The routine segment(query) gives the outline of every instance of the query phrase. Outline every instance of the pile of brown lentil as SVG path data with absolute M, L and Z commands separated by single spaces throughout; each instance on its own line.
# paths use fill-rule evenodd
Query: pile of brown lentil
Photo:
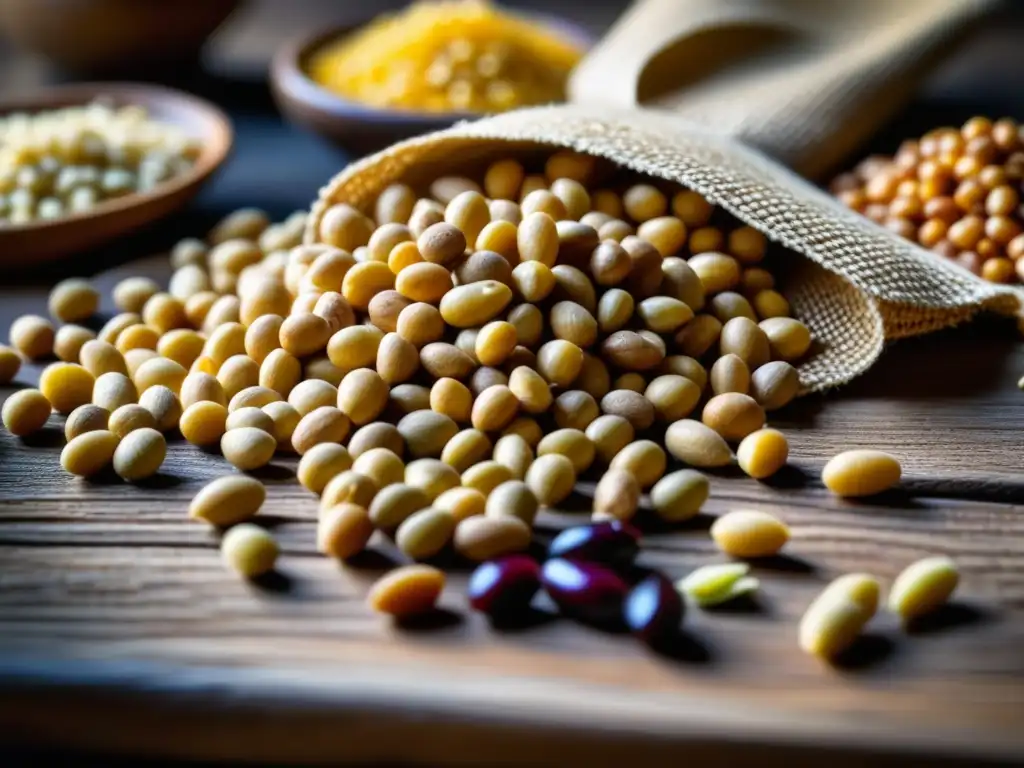
M 831 183 L 832 192 L 845 204 L 904 237 L 958 263 L 986 279 L 998 283 L 1024 282 L 1024 208 L 1020 205 L 1024 186 L 1024 130 L 1008 117 L 994 121 L 980 116 L 969 119 L 961 128 L 947 127 L 933 129 L 919 139 L 904 141 L 893 157 L 875 156 L 867 158 L 851 172 L 840 175 Z
M 614 175 L 591 157 L 563 152 L 552 155 L 535 174 L 513 158 L 492 163 L 481 182 L 461 177 L 439 178 L 422 197 L 403 183 L 386 187 L 369 213 L 341 203 L 326 211 L 319 226 L 320 244 L 301 244 L 304 213 L 273 226 L 260 210 L 237 210 L 202 240 L 183 240 L 170 253 L 174 272 L 166 291 L 149 278 L 127 277 L 112 292 L 120 311 L 97 334 L 78 324 L 94 316 L 99 296 L 87 280 L 64 280 L 50 295 L 50 312 L 61 328 L 42 316 L 22 316 L 11 327 L 12 348 L 0 347 L 0 380 L 14 378 L 22 359 L 61 358 L 43 371 L 38 389 L 21 389 L 3 404 L 3 424 L 19 437 L 42 428 L 53 409 L 67 416 L 62 464 L 69 473 L 88 477 L 111 468 L 129 483 L 156 474 L 167 452 L 164 434 L 178 429 L 188 443 L 216 447 L 239 471 L 257 470 L 279 454 L 298 454 L 297 480 L 319 497 L 318 549 L 340 560 L 360 552 L 380 530 L 412 561 L 431 560 L 447 549 L 492 569 L 471 584 L 471 603 L 481 611 L 499 605 L 505 580 L 540 584 L 569 611 L 589 601 L 573 585 L 592 576 L 624 586 L 617 576 L 580 562 L 603 547 L 637 549 L 631 522 L 646 490 L 653 514 L 672 522 L 696 516 L 710 490 L 701 471 L 733 463 L 758 480 L 773 475 L 788 461 L 788 439 L 765 425 L 766 413 L 785 406 L 799 390 L 795 363 L 807 354 L 813 339 L 774 284 L 764 236 L 721 215 L 696 192 Z M 229 530 L 221 543 L 228 566 L 250 578 L 273 568 L 279 553 L 272 534 L 253 524 L 267 494 L 256 478 L 232 474 L 209 483 L 193 500 L 189 516 Z M 682 616 L 681 591 L 708 605 L 756 588 L 744 569 L 709 569 L 676 588 L 657 575 L 626 597 L 626 622 L 646 639 Z M 597 478 L 591 524 L 556 540 L 543 570 L 525 556 L 539 509 L 558 505 L 574 492 L 581 475 Z M 736 510 L 720 518 L 710 532 L 722 552 L 742 559 L 775 554 L 790 538 L 787 526 L 762 510 Z M 444 587 L 444 572 L 427 564 L 392 570 L 369 594 L 372 607 L 398 616 L 431 609 Z M 878 494 L 900 481 L 900 463 L 879 451 L 852 451 L 833 458 L 822 478 L 839 495 Z M 835 649 L 857 635 L 819 642 L 806 629 L 805 647 Z M 819 607 L 812 630 L 827 633 L 831 614 Z M 949 575 L 925 569 L 923 575 L 951 592 Z M 941 602 L 933 593 L 919 599 L 907 585 L 914 605 Z

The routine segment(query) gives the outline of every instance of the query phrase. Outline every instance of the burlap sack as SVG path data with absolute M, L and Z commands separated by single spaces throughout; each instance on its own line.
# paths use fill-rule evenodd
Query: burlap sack
M 306 233 L 306 242 L 316 242 L 321 217 L 329 205 L 342 202 L 365 208 L 387 184 L 400 180 L 415 184 L 496 157 L 536 151 L 538 147 L 568 148 L 606 158 L 624 167 L 696 189 L 714 203 L 807 259 L 784 288 L 795 313 L 811 327 L 819 348 L 799 369 L 804 393 L 846 383 L 874 364 L 886 340 L 919 334 L 962 322 L 982 309 L 1021 315 L 1023 294 L 1016 289 L 987 283 L 959 266 L 934 255 L 845 208 L 826 193 L 777 162 L 721 132 L 664 112 L 571 105 L 514 111 L 403 142 L 351 165 L 329 182 L 313 206 Z M 966 0 L 938 0 L 938 4 L 967 5 Z M 904 0 L 907 5 L 917 5 L 919 0 Z

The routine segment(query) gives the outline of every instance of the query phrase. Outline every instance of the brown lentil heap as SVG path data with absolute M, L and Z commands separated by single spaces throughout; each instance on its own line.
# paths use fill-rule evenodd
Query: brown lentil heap
M 831 190 L 844 204 L 897 233 L 995 283 L 1024 282 L 1024 207 L 1020 204 L 1024 193 L 1024 130 L 1011 118 L 992 120 L 977 115 L 959 127 L 939 127 L 916 139 L 904 140 L 893 157 L 873 156 L 833 180 Z
M 698 471 L 733 463 L 758 480 L 780 470 L 789 455 L 786 438 L 766 425 L 768 414 L 792 401 L 800 386 L 795 364 L 807 354 L 813 338 L 777 287 L 765 236 L 726 217 L 695 192 L 624 175 L 592 158 L 561 151 L 534 168 L 509 158 L 493 163 L 479 180 L 449 175 L 421 189 L 393 183 L 363 210 L 337 203 L 319 221 L 316 242 L 302 243 L 305 213 L 273 225 L 260 210 L 239 210 L 220 222 L 206 240 L 184 239 L 170 253 L 175 273 L 166 292 L 148 279 L 129 277 L 113 290 L 120 313 L 92 339 L 73 331 L 39 386 L 8 398 L 1 417 L 9 432 L 22 437 L 42 428 L 52 410 L 71 415 L 62 462 L 69 473 L 88 476 L 109 467 L 133 483 L 159 471 L 166 433 L 177 429 L 192 444 L 216 448 L 241 472 L 257 470 L 279 455 L 298 457 L 298 480 L 320 498 L 317 546 L 328 557 L 344 560 L 364 549 L 376 529 L 387 534 L 410 560 L 430 559 L 449 548 L 471 561 L 524 553 L 536 515 L 573 494 L 580 475 L 599 480 L 592 519 L 620 524 L 636 515 L 641 493 L 649 490 L 653 512 L 670 522 L 696 515 L 708 494 L 708 479 Z M 271 534 L 248 523 L 266 497 L 260 481 L 235 473 L 213 482 L 192 502 L 191 516 L 219 527 L 236 526 L 223 540 L 225 562 L 245 576 L 271 569 L 279 551 Z M 41 316 L 18 318 L 0 355 L 0 379 L 16 376 L 21 358 L 50 359 L 63 323 L 88 321 L 97 301 L 88 281 L 72 280 L 57 286 L 49 304 L 58 327 Z M 424 565 L 395 570 L 371 591 L 371 607 L 400 616 L 431 608 L 444 587 L 443 573 Z M 749 510 L 714 527 L 721 548 L 743 557 L 774 551 L 785 543 L 785 523 Z M 831 463 L 824 482 L 839 495 L 863 495 L 889 487 L 900 478 L 895 458 L 869 451 L 871 460 Z M 1003 151 L 1006 130 L 991 125 L 985 135 Z

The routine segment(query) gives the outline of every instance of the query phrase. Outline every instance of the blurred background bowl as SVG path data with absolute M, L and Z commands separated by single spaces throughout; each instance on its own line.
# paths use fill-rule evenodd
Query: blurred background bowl
M 95 75 L 123 72 L 128 65 L 135 76 L 144 71 L 197 61 L 200 50 L 207 39 L 239 5 L 239 0 L 0 0 L 0 33 L 20 48 L 38 54 L 66 71 Z
M 137 192 L 101 202 L 88 211 L 59 218 L 16 225 L 0 222 L 0 268 L 25 268 L 83 251 L 139 229 L 176 211 L 195 196 L 203 185 L 228 156 L 233 140 L 233 131 L 228 117 L 217 107 L 192 95 L 160 86 L 124 83 L 85 83 L 39 89 L 24 97 L 0 101 L 0 116 L 15 112 L 34 112 L 87 104 L 101 97 L 115 106 L 137 105 L 145 108 L 150 118 L 179 127 L 202 143 L 200 153 L 191 168 L 168 179 L 147 192 Z
M 482 117 L 482 113 L 450 111 L 442 112 L 412 111 L 377 107 L 349 99 L 319 85 L 308 74 L 308 63 L 312 54 L 325 44 L 358 29 L 358 25 L 347 25 L 296 37 L 278 50 L 271 63 L 270 76 L 271 89 L 279 110 L 292 122 L 323 137 L 349 151 L 359 154 L 370 153 L 407 138 L 448 127 L 460 120 Z M 542 25 L 585 51 L 593 45 L 594 37 L 587 29 L 566 19 L 531 13 L 523 16 Z

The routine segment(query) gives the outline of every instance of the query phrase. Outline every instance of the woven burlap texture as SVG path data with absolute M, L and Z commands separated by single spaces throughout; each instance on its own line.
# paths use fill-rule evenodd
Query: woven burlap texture
M 821 190 L 759 152 L 730 139 L 674 117 L 637 110 L 619 112 L 562 105 L 517 111 L 467 123 L 400 143 L 347 167 L 322 189 L 307 224 L 306 242 L 316 242 L 320 219 L 330 205 L 343 202 L 365 209 L 386 185 L 395 181 L 423 179 L 425 172 L 453 173 L 466 164 L 541 146 L 567 148 L 605 158 L 634 171 L 688 186 L 778 243 L 808 258 L 786 289 L 796 314 L 810 326 L 819 348 L 799 369 L 804 392 L 815 391 L 846 383 L 870 367 L 881 352 L 885 340 L 920 334 L 964 321 L 983 308 L 1007 314 L 1021 314 L 1023 293 L 985 282 L 960 267 L 931 254 L 849 210 Z

